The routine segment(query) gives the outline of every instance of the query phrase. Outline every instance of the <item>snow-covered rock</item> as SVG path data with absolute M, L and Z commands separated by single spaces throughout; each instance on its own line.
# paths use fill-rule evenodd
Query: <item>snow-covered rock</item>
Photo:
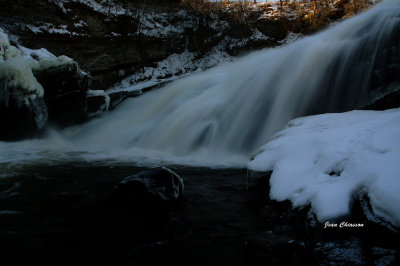
M 369 198 L 370 203 L 374 215 L 395 226 L 400 226 L 400 209 L 398 204 L 400 200 L 400 108 L 383 111 L 356 111 L 334 114 L 325 114 L 295 119 L 290 122 L 287 127 L 275 135 L 270 142 L 263 146 L 256 152 L 254 157 L 248 164 L 249 169 L 257 171 L 273 171 L 270 180 L 270 197 L 277 201 L 290 200 L 295 208 L 311 204 L 312 211 L 316 213 L 318 220 L 322 222 L 337 217 L 348 215 L 351 210 L 351 201 L 359 195 L 366 194 Z
M 30 106 L 30 100 L 33 100 L 37 97 L 42 97 L 44 93 L 43 87 L 38 83 L 31 70 L 40 68 L 39 62 L 29 57 L 24 57 L 23 51 L 10 44 L 8 36 L 0 27 L 0 79 L 1 83 L 0 92 L 0 101 L 6 105 L 8 105 L 11 98 L 17 101 L 19 106 L 23 104 Z
M 0 75 L 1 85 L 0 102 L 4 102 L 7 106 L 10 98 L 12 98 L 17 101 L 19 105 L 24 104 L 29 106 L 29 99 L 33 100 L 37 97 L 43 97 L 44 93 L 44 90 L 42 86 L 37 80 L 33 73 L 35 71 L 43 71 L 55 67 L 66 65 L 77 64 L 72 59 L 66 56 L 62 56 L 56 57 L 45 49 L 32 50 L 24 47 L 11 45 L 7 34 L 0 27 Z
M 46 124 L 50 113 L 52 118 L 64 120 L 64 117 L 60 117 L 58 113 L 65 113 L 70 116 L 75 110 L 71 112 L 72 109 L 79 109 L 75 103 L 80 101 L 76 95 L 75 91 L 81 91 L 81 86 L 80 81 L 85 79 L 86 73 L 82 72 L 76 62 L 67 56 L 55 56 L 44 48 L 33 50 L 27 48 L 10 42 L 9 36 L 0 27 L 0 99 L 1 115 L 0 119 L 4 125 L 8 130 L 0 134 L 0 138 L 5 139 L 13 139 L 29 135 L 39 129 L 43 128 Z M 86 88 L 83 89 L 82 108 L 76 112 L 84 113 L 85 95 Z
M 126 78 L 119 83 L 115 84 L 113 87 L 109 88 L 107 92 L 112 93 L 123 91 L 129 92 L 132 91 L 138 91 L 155 86 L 159 84 L 175 80 L 195 71 L 205 70 L 223 63 L 229 62 L 234 60 L 232 56 L 231 56 L 223 50 L 222 46 L 226 45 L 226 42 L 221 42 L 218 46 L 214 47 L 210 52 L 201 57 L 200 58 L 198 52 L 190 52 L 187 50 L 180 54 L 173 54 L 163 60 L 158 62 L 156 66 L 152 67 L 145 67 L 140 71 Z

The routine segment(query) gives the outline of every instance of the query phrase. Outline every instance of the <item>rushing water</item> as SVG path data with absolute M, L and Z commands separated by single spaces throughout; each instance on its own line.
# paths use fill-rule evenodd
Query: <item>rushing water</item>
M 86 124 L 65 129 L 61 131 L 50 130 L 44 138 L 10 143 L 0 142 L 0 162 L 7 166 L 29 162 L 46 162 L 72 160 L 94 160 L 160 163 L 166 162 L 217 166 L 226 165 L 240 167 L 245 165 L 251 153 L 266 142 L 291 119 L 308 114 L 343 111 L 362 106 L 371 100 L 371 81 L 374 77 L 375 70 L 386 63 L 384 55 L 395 48 L 398 54 L 399 46 L 400 18 L 400 5 L 397 0 L 387 0 L 371 10 L 339 24 L 319 34 L 305 38 L 288 46 L 254 53 L 233 64 L 221 66 L 177 81 L 159 90 L 150 92 L 140 97 L 127 100 L 116 110 Z

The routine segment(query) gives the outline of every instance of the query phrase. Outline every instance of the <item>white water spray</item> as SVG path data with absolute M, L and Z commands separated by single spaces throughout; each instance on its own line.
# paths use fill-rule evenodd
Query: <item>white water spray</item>
M 291 119 L 308 114 L 343 111 L 363 106 L 371 99 L 371 82 L 375 70 L 385 63 L 383 56 L 389 50 L 399 51 L 400 13 L 400 6 L 397 1 L 388 0 L 369 11 L 346 21 L 321 33 L 296 42 L 286 47 L 261 51 L 248 56 L 236 63 L 215 68 L 177 81 L 159 90 L 150 92 L 137 98 L 127 100 L 116 110 L 99 119 L 95 119 L 84 125 L 69 128 L 59 132 L 51 132 L 46 138 L 39 140 L 30 140 L 13 143 L 0 143 L 0 148 L 4 151 L 0 156 L 0 161 L 9 163 L 14 161 L 79 159 L 94 160 L 98 159 L 139 162 L 170 162 L 186 164 L 244 166 L 252 152 L 262 145 Z

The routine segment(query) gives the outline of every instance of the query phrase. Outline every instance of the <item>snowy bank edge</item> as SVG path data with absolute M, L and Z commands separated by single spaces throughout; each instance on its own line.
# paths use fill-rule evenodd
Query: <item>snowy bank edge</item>
M 261 171 L 273 171 L 270 180 L 270 198 L 279 201 L 290 200 L 295 208 L 310 205 L 320 222 L 350 214 L 352 199 L 358 195 L 364 194 L 368 195 L 374 215 L 400 228 L 400 210 L 397 205 L 400 200 L 400 166 L 398 162 L 400 155 L 400 108 L 383 111 L 353 111 L 345 113 L 331 114 L 325 114 L 300 118 L 290 121 L 286 127 L 275 135 L 267 144 L 259 148 L 248 165 L 248 170 Z

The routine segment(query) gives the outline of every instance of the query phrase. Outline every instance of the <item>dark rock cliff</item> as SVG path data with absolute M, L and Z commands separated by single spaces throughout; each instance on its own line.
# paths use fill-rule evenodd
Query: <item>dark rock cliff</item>
M 266 40 L 259 40 L 242 44 L 232 50 L 229 46 L 230 42 L 226 42 L 226 50 L 233 55 L 237 53 L 237 48 L 244 50 L 278 45 L 277 41 L 282 40 L 288 32 L 283 23 L 260 20 L 250 24 L 243 21 L 235 21 L 229 16 L 217 14 L 200 12 L 177 4 L 164 4 L 153 1 L 148 1 L 147 5 L 138 1 L 125 1 L 113 0 L 108 6 L 101 1 L 79 1 L 33 0 L 28 2 L 4 0 L 0 0 L 0 6 L 5 7 L 0 9 L 0 26 L 19 38 L 20 45 L 35 49 L 44 47 L 56 55 L 66 55 L 77 61 L 83 70 L 90 72 L 93 78 L 94 85 L 101 89 L 105 89 L 116 82 L 146 66 L 150 66 L 174 53 L 181 53 L 187 48 L 192 52 L 199 52 L 203 54 L 208 51 L 225 38 L 236 40 L 248 38 L 258 30 L 270 38 Z

